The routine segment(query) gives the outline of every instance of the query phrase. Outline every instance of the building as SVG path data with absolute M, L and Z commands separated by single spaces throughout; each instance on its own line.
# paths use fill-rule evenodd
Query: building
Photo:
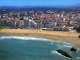
M 69 31 L 69 26 L 62 25 L 64 26 L 56 26 L 52 29 L 55 31 Z
M 13 21 L 11 20 L 7 20 L 6 23 L 6 25 L 12 27 L 13 25 Z
M 46 28 L 52 28 L 56 26 L 57 24 L 57 22 L 50 22 L 44 26 L 46 26 Z
M 19 28 L 36 28 L 37 27 L 37 23 L 33 20 L 29 19 L 25 20 L 20 20 L 19 23 Z
M 19 23 L 19 28 L 23 28 L 24 26 L 24 20 L 20 20 Z

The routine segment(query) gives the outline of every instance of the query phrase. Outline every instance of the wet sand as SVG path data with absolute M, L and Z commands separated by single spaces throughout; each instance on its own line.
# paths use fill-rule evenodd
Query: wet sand
M 0 35 L 10 35 L 23 36 L 29 36 L 41 38 L 45 38 L 50 39 L 56 41 L 62 41 L 70 43 L 76 45 L 80 46 L 80 38 L 77 37 L 80 35 L 79 33 L 72 32 L 68 32 L 56 31 L 46 31 L 34 29 L 3 29 L 1 30 L 0 31 Z

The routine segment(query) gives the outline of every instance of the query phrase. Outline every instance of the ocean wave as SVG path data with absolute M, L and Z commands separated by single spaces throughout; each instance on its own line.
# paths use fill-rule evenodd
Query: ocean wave
M 62 55 L 56 51 L 51 51 L 51 54 L 55 54 Z
M 49 39 L 39 38 L 33 37 L 29 37 L 23 36 L 25 37 L 21 36 L 2 36 L 1 35 L 0 40 L 5 39 L 13 39 L 26 40 L 34 40 L 47 41 L 51 41 Z
M 66 42 L 60 41 L 56 41 L 56 42 L 53 40 L 43 38 L 33 37 L 21 36 L 0 36 L 0 40 L 8 39 L 12 39 L 25 40 L 32 40 L 43 41 L 47 41 L 51 42 L 52 46 L 54 44 L 63 44 L 65 48 L 66 47 L 72 47 L 70 46 L 65 46 L 67 45 L 71 45 L 71 44 Z
M 51 42 L 51 44 L 60 44 L 56 46 L 61 46 L 62 45 L 64 47 L 72 47 L 72 45 L 70 43 L 61 41 L 56 41 L 58 42 L 54 41 L 56 42 Z
M 65 47 L 70 47 L 71 48 L 73 46 L 63 45 Z
M 59 41 L 56 43 L 66 44 L 70 45 L 71 44 L 66 42 L 60 41 Z

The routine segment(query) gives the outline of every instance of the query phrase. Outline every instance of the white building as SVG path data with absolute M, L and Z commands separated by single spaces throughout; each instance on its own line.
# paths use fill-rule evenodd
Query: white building
M 37 24 L 34 20 L 28 19 L 24 20 L 20 20 L 19 23 L 19 27 L 22 28 L 28 28 L 26 27 L 30 28 L 33 28 L 37 26 Z

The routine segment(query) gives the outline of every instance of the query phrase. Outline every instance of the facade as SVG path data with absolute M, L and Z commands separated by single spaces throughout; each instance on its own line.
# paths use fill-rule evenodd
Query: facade
M 34 21 L 29 19 L 27 20 L 20 20 L 19 23 L 19 28 L 35 28 L 37 25 L 38 24 Z
M 6 25 L 12 27 L 13 25 L 13 21 L 12 20 L 8 20 L 7 22 L 6 20 Z
M 21 20 L 19 22 L 19 27 L 22 28 L 24 27 L 24 22 L 25 21 Z
M 46 24 L 46 28 L 52 28 L 56 26 L 58 24 L 55 22 L 51 22 L 48 24 Z
M 73 26 L 77 26 L 75 25 L 79 22 L 75 20 L 70 20 L 69 22 L 68 20 L 68 25 Z
M 52 29 L 55 31 L 69 31 L 69 26 L 64 26 L 66 25 L 62 26 L 56 26 Z

